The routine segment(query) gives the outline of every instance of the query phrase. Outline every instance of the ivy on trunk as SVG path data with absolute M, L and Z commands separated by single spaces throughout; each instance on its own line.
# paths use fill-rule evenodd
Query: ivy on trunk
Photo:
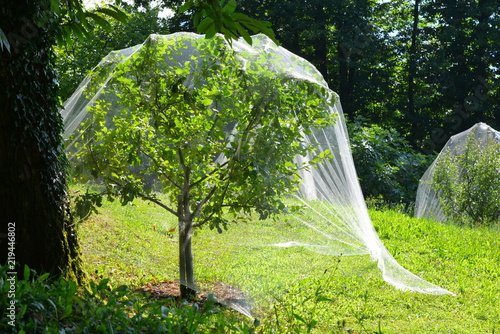
M 67 166 L 62 145 L 61 131 L 62 125 L 58 107 L 56 80 L 53 68 L 53 56 L 52 47 L 55 42 L 54 26 L 48 23 L 41 27 L 37 25 L 39 19 L 46 13 L 45 1 L 19 1 L 17 2 L 3 2 L 0 11 L 0 20 L 2 28 L 10 42 L 10 52 L 6 49 L 1 50 L 0 83 L 2 90 L 0 97 L 0 220 L 3 234 L 7 235 L 7 230 L 9 223 L 15 224 L 15 249 L 11 254 L 20 267 L 16 267 L 17 271 L 25 265 L 39 272 L 49 272 L 56 276 L 66 274 L 82 281 L 85 276 L 83 271 L 80 251 L 69 212 L 66 185 Z M 0 261 L 3 265 L 7 260 L 6 239 L 2 237 L 1 242 L 2 248 Z

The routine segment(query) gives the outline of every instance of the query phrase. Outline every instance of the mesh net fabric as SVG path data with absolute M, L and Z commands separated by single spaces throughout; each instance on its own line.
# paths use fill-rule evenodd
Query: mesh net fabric
M 330 255 L 357 255 L 368 254 L 376 261 L 385 281 L 399 289 L 431 294 L 452 294 L 451 292 L 428 282 L 410 272 L 401 266 L 388 251 L 378 236 L 371 221 L 357 177 L 350 149 L 347 131 L 340 106 L 337 104 L 335 111 L 340 115 L 339 120 L 334 126 L 316 131 L 309 138 L 311 143 L 317 145 L 319 151 L 331 150 L 335 159 L 327 161 L 308 171 L 303 171 L 302 176 L 303 183 L 296 197 L 309 208 L 310 213 L 306 215 L 295 215 L 294 218 L 317 232 L 313 238 L 307 239 L 297 238 L 295 242 L 314 251 Z
M 262 59 L 263 53 L 269 60 L 264 64 L 258 63 L 275 73 L 275 77 L 284 78 L 293 82 L 305 82 L 324 92 L 325 98 L 330 100 L 325 105 L 329 108 L 328 112 L 337 115 L 336 124 L 320 130 L 313 130 L 309 136 L 304 134 L 306 142 L 317 147 L 316 153 L 323 152 L 334 155 L 332 159 L 328 159 L 317 167 L 302 171 L 300 190 L 296 197 L 307 209 L 302 213 L 293 215 L 293 219 L 299 224 L 305 227 L 308 232 L 301 234 L 287 234 L 285 227 L 282 235 L 272 236 L 273 246 L 280 247 L 300 246 L 327 255 L 368 254 L 377 262 L 385 280 L 399 289 L 432 294 L 449 294 L 451 293 L 414 275 L 399 265 L 389 253 L 380 240 L 371 222 L 357 177 L 350 149 L 349 140 L 338 96 L 330 90 L 319 72 L 309 63 L 303 59 L 276 45 L 264 35 L 253 36 L 252 47 L 242 40 L 232 42 L 231 46 L 226 43 L 225 48 L 234 50 L 240 67 L 244 71 L 255 65 L 253 61 L 257 58 Z M 69 151 L 76 152 L 84 148 L 88 137 L 81 137 L 81 124 L 90 117 L 88 110 L 96 103 L 103 100 L 110 104 L 110 114 L 116 113 L 120 108 L 118 98 L 108 84 L 112 81 L 115 68 L 121 64 L 134 61 L 136 55 L 147 52 L 152 43 L 185 40 L 184 47 L 169 55 L 164 55 L 165 68 L 171 68 L 190 66 L 186 61 L 196 62 L 202 60 L 192 41 L 202 39 L 203 36 L 187 33 L 178 33 L 170 35 L 151 35 L 144 44 L 113 52 L 103 59 L 86 79 L 81 84 L 73 95 L 63 105 L 64 136 Z M 200 73 L 194 73 L 183 82 L 187 87 L 196 85 Z M 296 157 L 296 164 L 308 163 L 313 157 Z M 233 128 L 228 128 L 229 134 Z
M 487 138 L 493 139 L 500 143 L 500 132 L 483 123 L 477 123 L 469 129 L 451 137 L 431 165 L 420 179 L 415 206 L 415 217 L 431 219 L 441 222 L 445 221 L 447 218 L 442 209 L 440 204 L 439 195 L 433 188 L 433 176 L 437 165 L 444 155 L 449 153 L 455 156 L 461 156 L 465 151 L 467 142 L 467 138 L 471 135 L 483 146 L 486 142 Z

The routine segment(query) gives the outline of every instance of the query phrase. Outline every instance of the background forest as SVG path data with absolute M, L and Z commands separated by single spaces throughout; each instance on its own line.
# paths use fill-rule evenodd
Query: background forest
M 385 202 L 409 204 L 413 202 L 418 180 L 433 159 L 451 136 L 467 129 L 479 121 L 499 129 L 500 105 L 499 72 L 500 10 L 497 1 L 356 1 L 247 0 L 236 1 L 239 11 L 257 19 L 270 22 L 278 40 L 283 47 L 303 57 L 317 67 L 331 88 L 340 95 L 344 112 L 348 120 L 354 158 L 365 196 L 381 199 Z M 181 31 L 196 31 L 192 24 L 191 12 L 178 13 L 182 1 L 166 0 L 151 5 L 150 1 L 138 0 L 133 3 L 116 1 L 131 15 L 127 23 L 114 22 L 112 31 L 96 26 L 90 38 L 83 42 L 76 40 L 71 44 L 58 49 L 56 68 L 59 74 L 60 96 L 63 101 L 68 98 L 88 72 L 110 51 L 142 43 L 150 33 L 166 34 Z

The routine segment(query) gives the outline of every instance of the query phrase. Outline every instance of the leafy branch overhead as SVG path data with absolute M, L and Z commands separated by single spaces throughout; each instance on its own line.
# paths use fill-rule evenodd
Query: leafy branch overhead
M 253 19 L 244 14 L 236 12 L 236 4 L 235 0 L 223 1 L 225 0 L 189 0 L 182 5 L 179 9 L 179 13 L 184 13 L 190 10 L 194 9 L 193 22 L 198 31 L 196 32 L 205 34 L 206 38 L 212 38 L 215 34 L 219 32 L 223 34 L 228 42 L 241 36 L 245 41 L 251 45 L 252 41 L 249 31 L 254 34 L 261 33 L 267 36 L 277 44 L 275 35 L 269 22 Z
M 27 18 L 25 23 L 31 27 L 44 27 L 53 30 L 59 46 L 66 45 L 72 45 L 75 37 L 82 40 L 91 36 L 90 32 L 93 30 L 93 23 L 106 29 L 112 29 L 109 20 L 112 19 L 122 22 L 127 21 L 127 14 L 122 10 L 114 5 L 110 5 L 89 9 L 84 9 L 82 0 L 51 0 L 49 5 L 42 10 L 35 19 L 35 22 L 30 22 Z M 19 36 L 12 32 L 3 30 L 0 25 L 0 51 L 6 50 L 11 53 L 11 45 L 16 46 L 19 42 L 31 37 L 31 33 L 27 36 Z
M 92 29 L 91 21 L 100 26 L 106 29 L 111 29 L 111 25 L 107 20 L 112 19 L 122 22 L 127 21 L 127 14 L 117 7 L 113 5 L 109 5 L 88 10 L 83 8 L 81 0 L 67 0 L 65 3 L 59 0 L 51 0 L 51 12 L 55 13 L 56 17 L 60 18 L 58 27 L 57 40 L 59 45 L 72 45 L 74 36 L 82 40 L 89 37 Z

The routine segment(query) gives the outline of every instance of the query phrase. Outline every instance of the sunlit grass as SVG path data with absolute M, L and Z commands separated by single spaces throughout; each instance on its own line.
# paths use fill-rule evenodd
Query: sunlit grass
M 384 333 L 489 333 L 500 330 L 500 285 L 499 270 L 500 258 L 499 229 L 473 229 L 415 219 L 394 210 L 370 211 L 375 226 L 385 245 L 402 266 L 425 279 L 455 293 L 457 296 L 436 296 L 400 291 L 384 282 L 376 264 L 367 256 L 328 256 L 315 253 L 300 247 L 280 248 L 267 246 L 286 226 L 286 219 L 259 221 L 254 219 L 232 226 L 222 234 L 207 229 L 197 232 L 193 237 L 196 279 L 202 288 L 208 288 L 216 282 L 238 287 L 247 293 L 253 306 L 253 313 L 262 320 L 265 332 L 273 329 L 279 332 L 306 332 L 307 324 L 314 324 L 312 332 L 320 333 L 352 330 L 358 333 L 372 333 L 380 330 Z M 99 214 L 80 224 L 79 233 L 88 270 L 98 276 L 109 277 L 116 284 L 139 286 L 146 282 L 178 279 L 178 248 L 175 218 L 161 209 L 141 201 L 137 201 L 132 205 L 122 206 L 118 203 L 105 203 Z

